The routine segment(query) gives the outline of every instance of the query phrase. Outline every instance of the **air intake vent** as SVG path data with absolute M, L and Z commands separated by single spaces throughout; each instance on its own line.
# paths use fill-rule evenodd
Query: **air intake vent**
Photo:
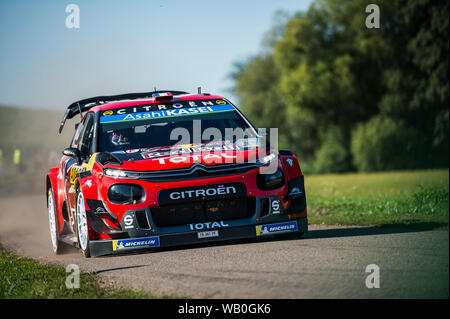
M 262 198 L 260 202 L 261 204 L 260 217 L 263 217 L 269 215 L 270 209 L 269 202 L 269 198 Z
M 137 211 L 135 214 L 139 228 L 144 229 L 150 229 L 149 223 L 146 215 L 145 211 Z

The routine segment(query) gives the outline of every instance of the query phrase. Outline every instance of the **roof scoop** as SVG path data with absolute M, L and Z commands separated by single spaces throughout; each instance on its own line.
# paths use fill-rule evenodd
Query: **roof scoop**
M 154 97 L 155 101 L 166 101 L 173 100 L 173 97 L 172 93 L 168 92 L 165 92 L 161 93 L 155 93 L 151 96 Z

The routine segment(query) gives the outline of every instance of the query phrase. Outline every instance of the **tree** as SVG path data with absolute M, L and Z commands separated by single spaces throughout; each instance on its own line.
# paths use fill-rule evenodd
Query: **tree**
M 338 172 L 355 168 L 362 170 L 397 169 L 406 163 L 403 168 L 436 167 L 448 167 L 448 47 L 448 1 L 417 0 L 407 1 L 375 1 L 381 12 L 381 27 L 370 29 L 365 26 L 367 0 L 315 0 L 306 12 L 300 12 L 290 17 L 284 25 L 280 24 L 281 18 L 273 29 L 269 31 L 264 52 L 242 64 L 234 74 L 236 95 L 240 97 L 242 106 L 259 127 L 280 127 L 281 146 L 291 148 L 316 171 Z M 356 152 L 364 152 L 364 138 L 370 138 L 378 150 L 384 147 L 390 152 L 384 152 L 376 164 L 361 164 L 365 155 Z M 385 130 L 377 140 L 374 128 Z M 417 143 L 406 143 L 404 139 L 417 139 Z M 397 159 L 389 162 L 389 155 Z M 414 154 L 415 159 L 407 159 Z

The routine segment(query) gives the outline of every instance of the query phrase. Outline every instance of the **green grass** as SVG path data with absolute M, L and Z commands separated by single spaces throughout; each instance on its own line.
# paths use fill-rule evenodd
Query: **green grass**
M 89 273 L 81 272 L 80 277 L 80 288 L 71 289 L 67 288 L 65 283 L 67 276 L 71 273 L 66 273 L 65 267 L 59 266 L 55 266 L 43 265 L 32 259 L 16 256 L 6 251 L 0 245 L 0 299 L 47 298 L 78 298 L 82 299 L 105 298 L 125 298 L 123 299 L 149 298 L 153 299 L 159 297 L 152 294 L 146 293 L 112 285 L 102 284 L 100 276 Z M 172 296 L 164 296 L 160 298 L 176 298 Z
M 309 223 L 314 224 L 363 225 L 371 225 L 407 227 L 422 229 L 448 229 L 449 219 L 449 170 L 433 170 L 356 174 L 322 175 L 305 176 Z

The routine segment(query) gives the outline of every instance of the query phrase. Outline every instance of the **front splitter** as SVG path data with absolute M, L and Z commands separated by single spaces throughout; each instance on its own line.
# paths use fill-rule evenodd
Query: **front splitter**
M 177 233 L 161 234 L 157 234 L 147 237 L 128 238 L 113 240 L 94 240 L 89 242 L 90 253 L 92 257 L 105 255 L 118 254 L 158 248 L 171 247 L 200 244 L 202 243 L 223 241 L 240 239 L 257 238 L 292 233 L 306 233 L 308 230 L 308 222 L 307 218 L 300 218 L 295 220 L 264 224 L 254 224 L 225 228 L 206 230 L 208 231 L 194 231 Z

